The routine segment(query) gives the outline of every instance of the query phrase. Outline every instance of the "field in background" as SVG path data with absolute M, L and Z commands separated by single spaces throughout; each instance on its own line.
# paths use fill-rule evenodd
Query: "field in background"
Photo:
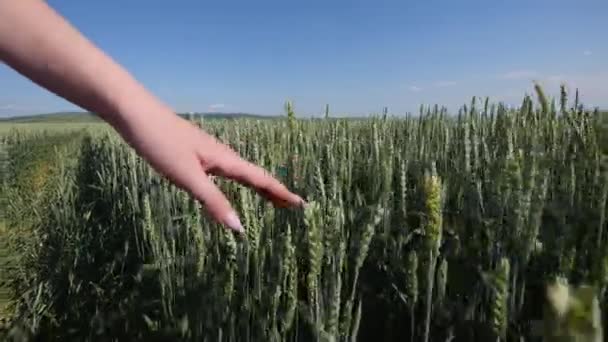
M 104 123 L 74 123 L 70 124 L 54 123 L 0 123 L 0 136 L 8 134 L 14 131 L 26 132 L 39 132 L 60 133 L 68 131 L 73 131 L 90 130 L 95 131 L 112 129 L 111 127 Z
M 572 103 L 547 101 L 539 88 L 538 102 L 527 97 L 516 110 L 475 100 L 452 117 L 439 107 L 424 108 L 418 118 L 378 117 L 367 120 L 295 120 L 293 107 L 287 105 L 287 119 L 273 120 L 208 121 L 205 128 L 249 159 L 265 167 L 312 204 L 305 210 L 275 210 L 247 189 L 217 179 L 238 210 L 248 231 L 243 239 L 209 222 L 199 204 L 157 175 L 117 137 L 98 123 L 71 123 L 62 129 L 47 122 L 24 124 L 23 129 L 4 138 L 10 154 L 7 221 L 10 255 L 16 258 L 18 267 L 9 275 L 11 292 L 18 295 L 10 335 L 48 340 L 115 340 L 335 341 L 352 340 L 447 341 L 536 341 L 543 332 L 538 323 L 549 315 L 550 330 L 576 331 L 595 342 L 603 329 L 598 310 L 607 308 L 608 256 L 605 210 L 608 193 L 608 171 L 603 114 L 579 107 L 577 96 Z M 545 302 L 546 285 L 557 279 L 583 288 L 572 287 L 564 315 L 553 311 L 554 295 Z
M 10 290 L 6 281 L 8 280 L 7 276 L 10 271 L 11 254 L 8 245 L 8 236 L 5 224 L 6 215 L 5 211 L 7 207 L 6 202 L 8 200 L 6 192 L 7 192 L 6 167 L 8 164 L 8 152 L 6 146 L 0 138 L 0 330 L 2 329 L 11 315 L 11 311 L 8 305 L 11 298 Z
M 83 113 L 54 113 L 47 114 L 6 118 L 0 120 L 0 136 L 5 135 L 14 130 L 39 132 L 43 131 L 56 132 L 62 132 L 66 130 L 77 130 L 89 128 L 97 128 L 107 126 L 102 120 L 95 116 Z
M 67 130 L 80 130 L 85 129 L 98 131 L 102 129 L 110 128 L 107 124 L 98 117 L 89 113 L 77 112 L 67 112 L 65 113 L 54 113 L 26 116 L 19 116 L 8 118 L 0 119 L 0 136 L 5 135 L 14 130 L 41 132 L 39 131 L 58 132 L 63 132 Z M 178 114 L 184 118 L 197 119 L 203 117 L 206 121 L 250 119 L 255 120 L 273 120 L 278 118 L 274 116 L 268 116 L 243 113 L 203 113 L 199 114 Z
M 0 127 L 0 204 L 2 209 L 0 219 L 0 330 L 12 315 L 11 295 L 10 288 L 13 284 L 14 276 L 20 261 L 19 254 L 20 245 L 12 243 L 16 238 L 29 236 L 27 230 L 31 223 L 26 220 L 16 220 L 16 216 L 7 214 L 12 208 L 19 208 L 19 212 L 25 212 L 27 217 L 35 217 L 42 198 L 48 193 L 48 186 L 52 179 L 53 169 L 60 165 L 57 152 L 78 143 L 78 138 L 88 131 L 82 128 L 103 126 L 89 126 L 62 124 L 36 123 L 20 124 L 1 122 Z M 25 143 L 18 146 L 9 143 L 9 139 L 25 139 Z M 8 224 L 12 224 L 11 230 Z
M 3 320 L 8 318 L 10 315 L 10 309 L 8 308 L 8 304 L 10 300 L 9 288 L 8 288 L 1 283 L 5 281 L 4 276 L 9 272 L 8 268 L 9 260 L 10 256 L 8 246 L 6 245 L 5 232 L 4 222 L 0 222 L 0 326 L 4 325 L 3 324 Z

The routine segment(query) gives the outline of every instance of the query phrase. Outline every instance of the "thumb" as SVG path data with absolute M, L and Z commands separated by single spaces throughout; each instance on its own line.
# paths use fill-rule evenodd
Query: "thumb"
M 195 184 L 190 187 L 195 198 L 202 202 L 210 215 L 217 221 L 222 224 L 239 233 L 243 233 L 244 230 L 236 212 L 232 207 L 229 201 L 219 188 L 210 180 L 208 176 L 204 175 L 201 177 L 196 177 Z

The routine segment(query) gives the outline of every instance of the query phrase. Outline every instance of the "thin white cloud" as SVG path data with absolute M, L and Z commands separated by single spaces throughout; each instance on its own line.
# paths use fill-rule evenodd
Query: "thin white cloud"
M 439 81 L 434 83 L 435 86 L 438 87 L 448 87 L 456 85 L 456 82 L 454 81 L 447 81 L 443 80 L 445 81 Z
M 29 106 L 25 106 L 14 104 L 2 104 L 4 105 L 0 105 L 0 110 L 11 111 L 24 111 L 33 110 L 36 108 Z
M 531 79 L 539 76 L 539 72 L 532 70 L 515 70 L 507 72 L 501 75 L 500 76 L 501 79 L 512 80 L 518 80 Z
M 215 103 L 217 104 L 213 104 L 209 105 L 207 110 L 211 112 L 220 112 L 224 110 L 229 106 L 223 103 Z
M 422 88 L 414 85 L 413 85 L 408 88 L 408 89 L 413 92 L 417 92 L 421 90 L 422 90 Z
M 213 104 L 208 107 L 211 109 L 221 109 L 225 108 L 225 104 L 219 103 L 217 104 Z
M 584 52 L 583 50 L 583 55 L 588 56 L 592 55 L 592 51 L 590 50 L 585 50 Z

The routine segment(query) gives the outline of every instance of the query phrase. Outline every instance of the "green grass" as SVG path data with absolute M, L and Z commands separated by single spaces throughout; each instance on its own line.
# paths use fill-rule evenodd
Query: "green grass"
M 39 132 L 46 131 L 50 133 L 59 133 L 69 131 L 86 129 L 96 131 L 101 130 L 110 129 L 109 125 L 103 122 L 74 122 L 70 123 L 52 122 L 11 122 L 5 121 L 0 123 L 0 135 L 8 134 L 12 131 L 31 132 Z
M 9 254 L 6 244 L 6 234 L 5 229 L 4 222 L 0 222 L 0 320 L 6 316 L 6 307 L 10 299 L 10 295 L 7 288 L 2 285 L 5 280 L 2 276 L 6 274 L 6 270 L 11 257 Z
M 64 124 L 71 123 L 97 123 L 102 121 L 99 117 L 89 113 L 75 112 L 60 112 L 58 113 L 51 113 L 31 115 L 10 117 L 0 120 L 0 122 L 9 123 L 60 123 Z
M 86 123 L 102 123 L 103 121 L 100 117 L 94 114 L 85 112 L 58 112 L 56 113 L 50 113 L 9 117 L 7 118 L 0 118 L 0 123 L 25 123 L 29 124 L 36 123 L 56 123 L 63 124 Z M 276 116 L 262 115 L 246 113 L 226 113 L 211 112 L 207 113 L 196 113 L 191 116 L 198 117 L 202 116 L 206 119 L 273 119 L 278 117 Z M 189 117 L 190 115 L 186 113 L 179 113 L 178 115 L 185 117 Z
M 8 172 L 6 180 L 13 185 L 18 184 L 24 192 L 31 193 L 33 199 L 46 191 L 46 186 L 53 171 L 59 160 L 54 151 L 75 142 L 80 136 L 77 132 L 84 129 L 98 131 L 110 129 L 106 123 L 26 123 L 0 122 L 0 135 L 17 131 L 31 138 L 25 140 L 20 147 L 9 152 L 12 160 L 4 171 Z M 15 230 L 8 231 L 12 225 L 5 221 L 0 218 L 0 340 L 2 340 L 1 334 L 2 322 L 12 317 L 12 312 L 8 307 L 9 302 L 13 299 L 13 293 L 5 282 L 9 280 L 8 276 L 13 268 L 17 265 L 15 251 L 9 245 L 9 240 L 15 237 Z M 30 199 L 15 206 L 29 209 L 37 206 L 36 202 Z M 18 225 L 24 227 L 28 225 L 20 219 Z M 2 192 L 2 188 L 0 188 L 0 196 L 11 196 Z M 4 209 L 8 212 L 9 208 L 2 208 L 2 214 L 5 214 Z M 17 159 L 19 163 L 14 163 Z
M 349 335 L 386 340 L 446 340 L 446 334 L 471 341 L 511 340 L 530 335 L 528 323 L 539 318 L 534 308 L 541 308 L 539 285 L 559 273 L 583 282 L 596 281 L 606 290 L 605 269 L 607 234 L 598 235 L 596 227 L 605 225 L 605 206 L 608 190 L 606 165 L 600 161 L 603 132 L 589 113 L 570 111 L 565 118 L 547 110 L 546 102 L 537 110 L 527 98 L 521 110 L 487 114 L 465 109 L 455 121 L 437 110 L 415 120 L 374 119 L 368 122 L 305 120 L 296 122 L 295 115 L 284 122 L 212 122 L 206 126 L 224 140 L 233 143 L 244 157 L 269 169 L 290 166 L 280 179 L 312 203 L 304 213 L 274 210 L 231 182 L 219 183 L 243 218 L 247 231 L 246 240 L 238 240 L 202 216 L 193 200 L 165 183 L 118 138 L 84 139 L 79 153 L 64 154 L 75 159 L 73 173 L 62 174 L 46 183 L 60 185 L 35 208 L 49 214 L 40 218 L 39 235 L 49 236 L 42 245 L 32 242 L 29 257 L 18 250 L 20 261 L 30 259 L 17 294 L 44 284 L 40 299 L 26 298 L 27 309 L 44 307 L 48 316 L 31 320 L 51 322 L 38 333 L 59 336 L 90 336 L 93 321 L 108 322 L 108 332 L 142 337 L 174 334 L 177 327 L 193 340 L 281 340 L 309 340 L 326 335 L 343 341 Z M 13 200 L 43 192 L 39 180 L 53 161 L 44 145 L 60 146 L 63 140 L 41 135 L 36 140 L 22 137 L 19 156 L 43 158 L 16 164 L 16 177 L 23 189 Z M 102 123 L 14 122 L 24 129 L 56 127 L 59 131 L 80 123 L 99 130 Z M 20 216 L 10 216 L 14 225 L 26 226 Z M 289 161 L 295 150 L 299 159 Z
M 0 119 L 0 135 L 7 134 L 15 130 L 26 132 L 46 131 L 51 133 L 85 129 L 89 130 L 98 131 L 111 128 L 107 123 L 94 114 L 78 112 L 63 112 L 61 113 L 53 113 L 13 117 Z M 202 114 L 195 114 L 195 116 L 204 116 L 204 119 L 213 121 L 231 119 L 276 119 L 276 116 L 267 116 L 243 113 L 204 113 Z M 188 114 L 178 114 L 183 117 L 188 117 Z

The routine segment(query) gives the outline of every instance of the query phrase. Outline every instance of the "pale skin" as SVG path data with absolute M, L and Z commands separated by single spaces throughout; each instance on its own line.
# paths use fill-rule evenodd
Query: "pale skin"
M 265 170 L 245 160 L 229 147 L 186 120 L 176 115 L 174 111 L 148 91 L 123 68 L 98 48 L 60 15 L 41 0 L 0 0 L 0 60 L 21 74 L 42 87 L 91 112 L 96 113 L 112 126 L 152 167 L 179 187 L 187 191 L 203 204 L 210 216 L 222 224 L 238 232 L 244 231 L 236 213 L 223 193 L 210 179 L 211 175 L 225 177 L 252 188 L 279 207 L 298 207 L 304 204 L 302 198 L 290 191 Z

